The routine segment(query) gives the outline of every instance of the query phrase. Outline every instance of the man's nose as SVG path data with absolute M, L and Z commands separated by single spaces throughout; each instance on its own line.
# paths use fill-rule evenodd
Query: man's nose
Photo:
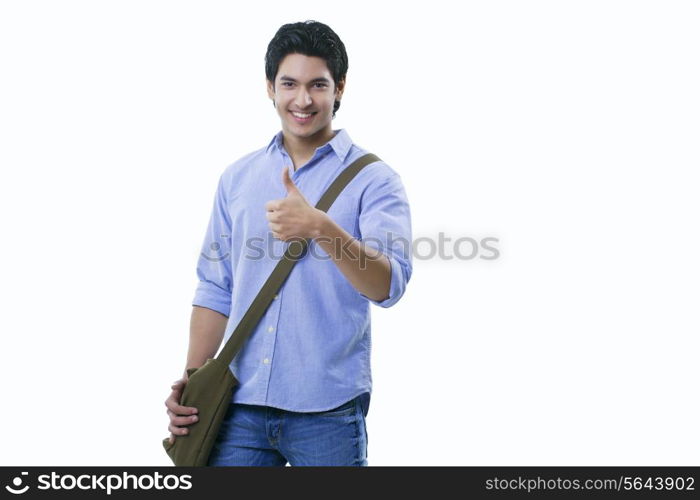
M 295 100 L 295 105 L 299 108 L 303 109 L 309 106 L 312 102 L 311 97 L 309 93 L 305 87 L 299 85 L 299 89 L 296 95 Z

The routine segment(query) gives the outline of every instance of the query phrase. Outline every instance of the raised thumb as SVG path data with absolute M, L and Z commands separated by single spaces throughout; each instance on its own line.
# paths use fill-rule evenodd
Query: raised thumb
M 285 166 L 283 170 L 283 183 L 286 189 L 288 194 L 299 193 L 299 191 L 290 176 L 289 173 L 288 167 Z

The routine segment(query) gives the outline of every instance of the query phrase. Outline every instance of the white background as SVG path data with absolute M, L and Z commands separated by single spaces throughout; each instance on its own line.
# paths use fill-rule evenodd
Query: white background
M 329 24 L 344 41 L 350 59 L 346 90 L 333 128 L 346 128 L 355 142 L 378 155 L 401 174 L 412 208 L 414 237 L 498 237 L 499 260 L 414 259 L 414 272 L 402 301 L 387 310 L 373 306 L 373 395 L 368 419 L 369 465 L 697 465 L 700 446 L 698 383 L 700 249 L 698 183 L 700 93 L 698 7 L 692 2 L 551 1 L 475 2 L 296 2 L 131 1 L 2 2 L 0 9 L 0 84 L 1 324 L 2 465 L 171 465 L 160 443 L 168 434 L 164 401 L 185 365 L 196 265 L 219 174 L 234 160 L 267 144 L 282 125 L 265 91 L 263 59 L 268 42 L 283 23 L 313 19 Z

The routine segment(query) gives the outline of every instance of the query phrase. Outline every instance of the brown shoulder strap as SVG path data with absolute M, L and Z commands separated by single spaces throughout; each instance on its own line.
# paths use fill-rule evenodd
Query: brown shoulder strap
M 284 255 L 264 284 L 237 326 L 217 358 L 218 360 L 229 364 L 252 333 L 266 311 L 273 299 L 287 278 L 297 261 L 305 255 L 308 249 L 309 239 L 290 241 Z M 341 172 L 322 196 L 316 205 L 317 209 L 326 212 L 341 192 L 347 185 L 367 164 L 382 160 L 372 153 L 367 153 L 355 161 Z

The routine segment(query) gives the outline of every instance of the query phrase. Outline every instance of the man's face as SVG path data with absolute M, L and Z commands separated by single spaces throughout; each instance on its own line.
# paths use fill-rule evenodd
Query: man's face
M 312 57 L 300 54 L 288 54 L 280 63 L 275 80 L 274 90 L 271 82 L 267 81 L 268 96 L 276 101 L 276 109 L 281 118 L 284 133 L 302 140 L 333 135 L 331 126 L 334 103 L 336 99 L 340 100 L 344 86 L 344 81 L 339 82 L 335 89 L 333 79 L 324 60 L 319 57 Z M 312 113 L 309 117 L 294 116 L 295 111 L 304 114 Z

